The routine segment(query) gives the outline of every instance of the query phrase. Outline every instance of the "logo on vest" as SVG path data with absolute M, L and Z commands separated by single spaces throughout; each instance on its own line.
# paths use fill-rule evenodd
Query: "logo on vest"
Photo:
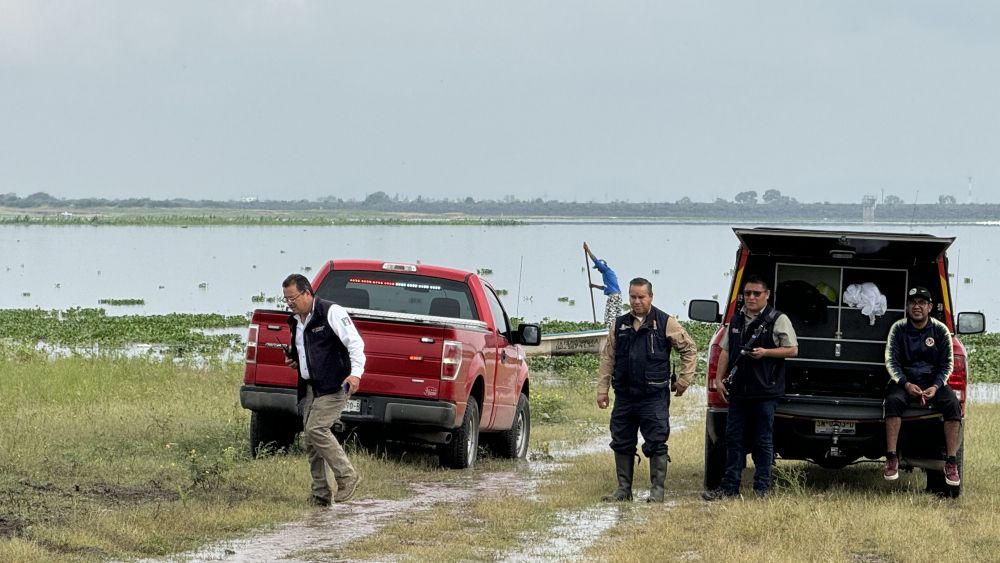
M 316 333 L 322 332 L 325 330 L 325 326 L 319 326 L 312 329 L 311 328 L 311 332 Z
M 928 337 L 925 341 L 925 345 L 928 347 L 932 347 L 935 345 L 935 341 L 933 337 Z

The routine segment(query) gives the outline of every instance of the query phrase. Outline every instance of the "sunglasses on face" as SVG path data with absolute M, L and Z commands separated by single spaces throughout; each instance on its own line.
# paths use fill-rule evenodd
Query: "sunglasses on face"
M 759 290 L 744 290 L 742 294 L 746 297 L 758 297 L 765 293 L 765 291 Z
M 293 302 L 299 298 L 305 292 L 303 291 L 294 296 L 288 297 L 283 297 L 282 299 L 284 302 L 289 304 Z

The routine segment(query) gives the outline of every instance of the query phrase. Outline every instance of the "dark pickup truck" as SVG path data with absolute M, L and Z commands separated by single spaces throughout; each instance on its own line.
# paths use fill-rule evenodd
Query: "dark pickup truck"
M 955 239 L 919 234 L 907 234 L 756 228 L 734 230 L 739 242 L 728 299 L 723 316 L 716 301 L 693 300 L 689 307 L 689 318 L 726 324 L 742 304 L 739 292 L 744 274 L 755 273 L 769 282 L 775 307 L 789 316 L 799 340 L 799 357 L 786 360 L 786 395 L 780 400 L 775 414 L 774 441 L 776 456 L 783 459 L 806 460 L 827 468 L 841 468 L 863 459 L 878 460 L 886 452 L 883 402 L 889 376 L 884 364 L 887 334 L 892 324 L 903 317 L 907 288 L 919 285 L 930 289 L 933 296 L 933 316 L 945 324 L 952 333 L 981 333 L 986 327 L 982 313 L 953 313 L 946 251 Z M 926 408 L 913 408 L 904 413 L 898 449 L 902 469 L 922 468 L 927 472 L 927 490 L 949 496 L 959 496 L 962 486 L 949 487 L 943 479 L 944 440 L 941 416 Z M 709 354 L 704 483 L 707 490 L 717 488 L 725 467 L 725 430 L 728 405 L 713 386 L 724 326 L 713 337 Z M 872 318 L 844 302 L 845 290 L 869 281 L 886 297 L 886 312 Z M 957 393 L 965 413 L 967 376 L 966 349 L 953 335 L 954 369 L 947 383 Z M 964 425 L 963 444 L 957 456 L 961 467 L 964 451 Z
M 367 361 L 359 389 L 349 400 L 334 431 L 341 435 L 355 430 L 366 443 L 390 440 L 435 444 L 442 464 L 456 469 L 474 466 L 481 438 L 500 457 L 523 458 L 527 452 L 530 433 L 529 374 L 523 346 L 539 345 L 541 334 L 538 324 L 522 324 L 514 329 L 496 291 L 475 273 L 435 266 L 358 260 L 328 261 L 312 281 L 318 297 L 336 302 L 348 311 L 364 341 Z M 287 311 L 256 310 L 249 331 L 244 382 L 239 393 L 242 407 L 251 410 L 250 445 L 253 456 L 266 444 L 279 449 L 291 444 L 302 425 L 296 410 L 297 371 L 285 365 L 283 347 L 291 342 Z

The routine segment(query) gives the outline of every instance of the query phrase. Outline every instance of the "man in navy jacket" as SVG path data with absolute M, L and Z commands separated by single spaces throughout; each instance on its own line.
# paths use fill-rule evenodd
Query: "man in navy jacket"
M 908 403 L 930 404 L 943 415 L 946 451 L 947 455 L 944 474 L 946 484 L 953 486 L 961 485 L 961 481 L 956 457 L 960 439 L 960 430 L 962 417 L 960 404 L 954 392 L 947 384 L 954 363 L 951 334 L 945 324 L 930 316 L 932 301 L 931 293 L 925 287 L 913 287 L 907 292 L 906 315 L 891 327 L 887 339 L 886 356 L 886 368 L 892 380 L 889 385 L 885 402 L 887 450 L 884 476 L 885 480 L 896 480 L 899 474 L 896 447 L 901 424 L 901 416 Z

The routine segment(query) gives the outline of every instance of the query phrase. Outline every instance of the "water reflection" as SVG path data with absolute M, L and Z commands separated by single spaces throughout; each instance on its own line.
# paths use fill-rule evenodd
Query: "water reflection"
M 1000 403 L 1000 383 L 976 383 L 968 386 L 967 390 L 968 396 L 969 403 L 990 404 Z

